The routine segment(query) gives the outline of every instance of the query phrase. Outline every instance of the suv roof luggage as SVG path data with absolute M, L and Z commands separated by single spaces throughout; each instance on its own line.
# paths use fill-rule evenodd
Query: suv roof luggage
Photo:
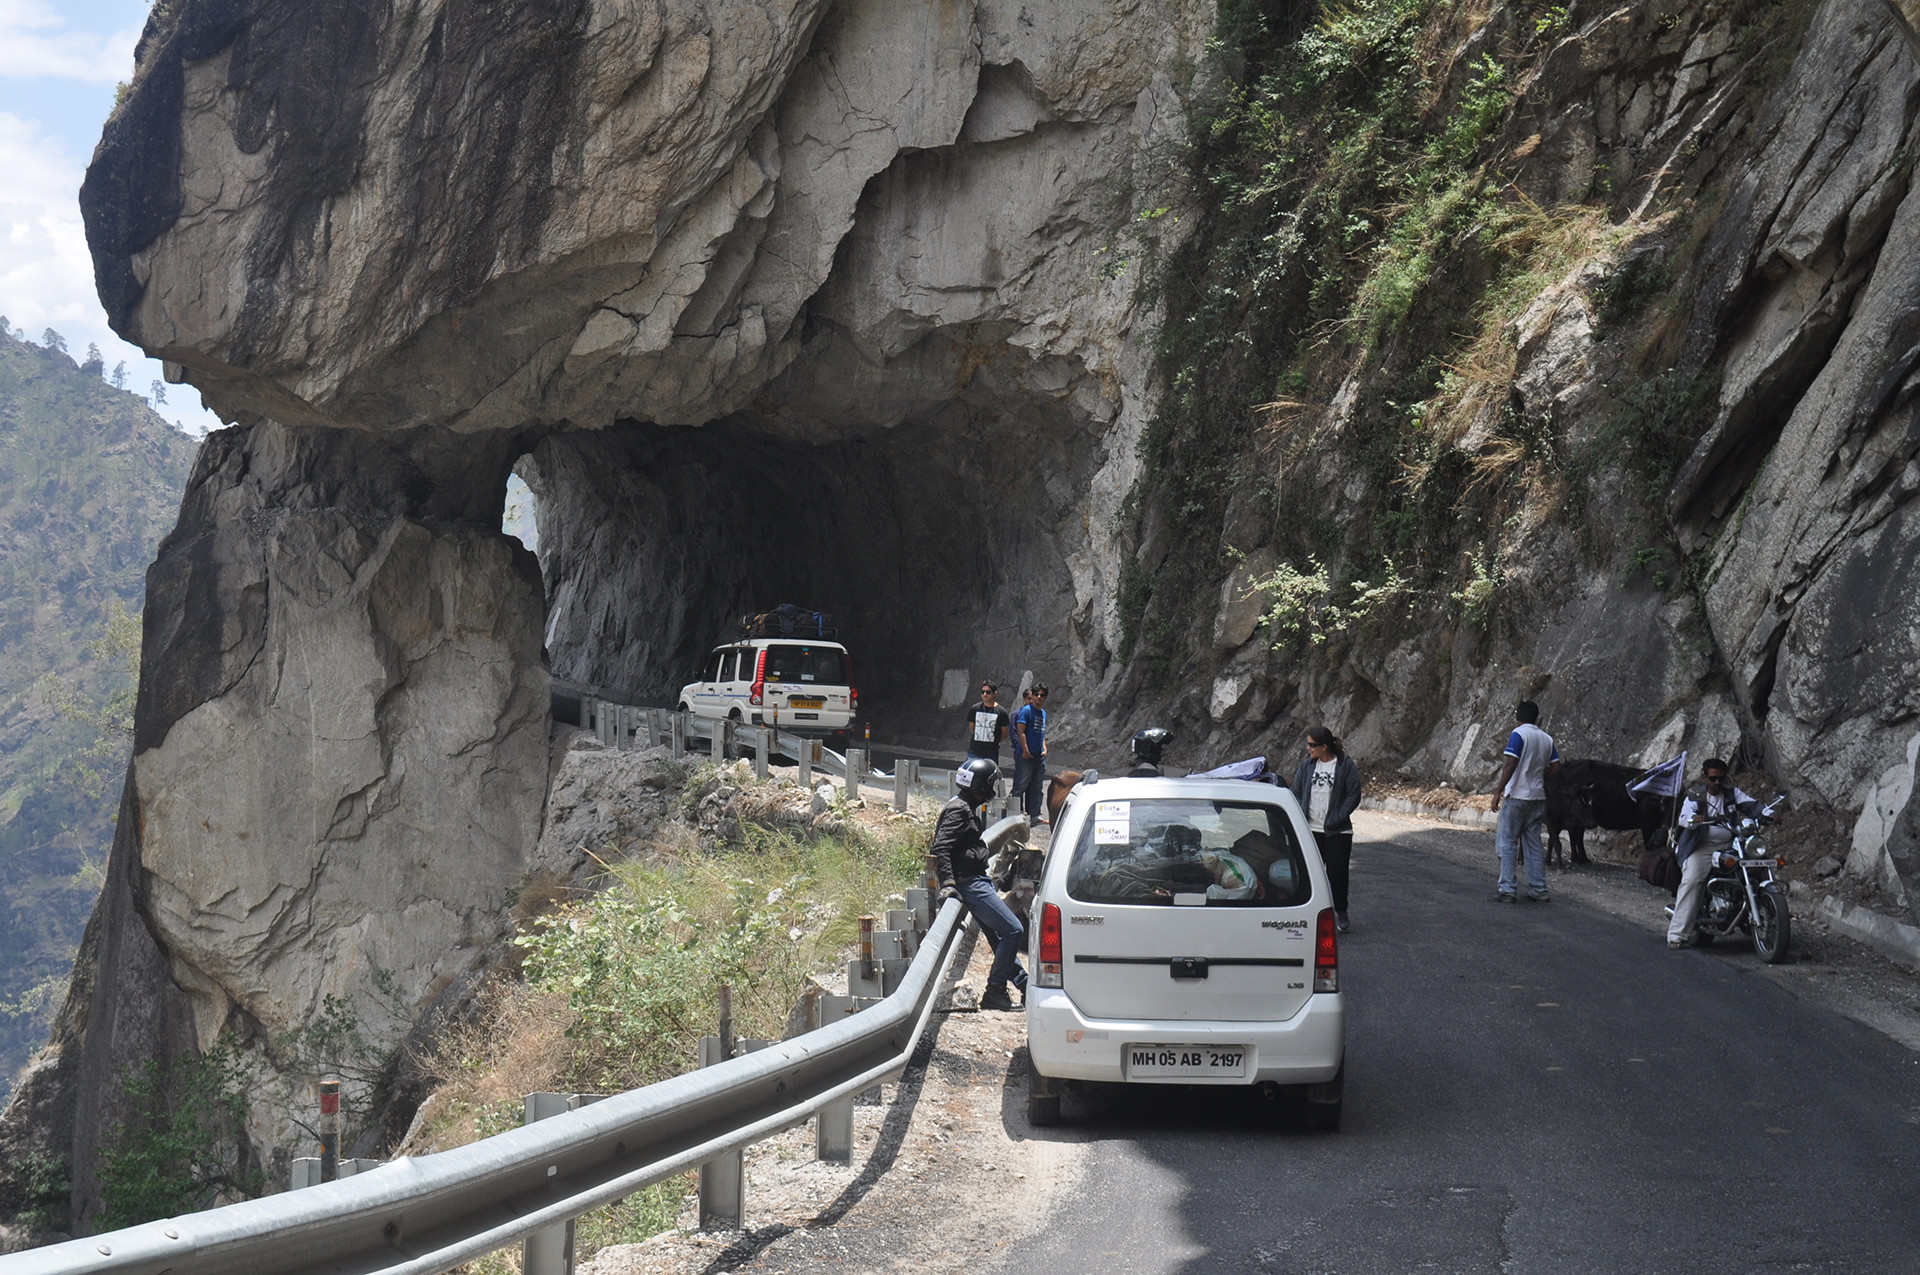
M 805 609 L 793 604 L 783 604 L 773 609 L 743 616 L 741 620 L 741 638 L 813 638 L 828 640 L 837 638 L 837 628 L 833 627 L 831 614 L 823 611 Z

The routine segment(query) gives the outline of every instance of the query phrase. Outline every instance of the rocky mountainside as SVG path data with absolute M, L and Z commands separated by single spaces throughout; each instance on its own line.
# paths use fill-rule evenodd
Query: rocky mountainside
M 140 397 L 107 384 L 98 365 L 82 367 L 64 352 L 19 339 L 0 321 L 0 1094 L 6 1094 L 31 1053 L 44 1041 L 102 877 L 126 753 L 124 738 L 99 751 L 97 726 L 77 716 L 63 716 L 48 702 L 48 678 L 70 689 L 82 708 L 97 714 L 115 697 L 132 691 L 132 669 L 101 646 L 116 608 L 136 618 L 144 602 L 144 567 L 174 517 L 197 443 L 151 411 Z
M 879 731 L 932 720 L 943 683 L 1031 669 L 1053 686 L 1061 736 L 1099 754 L 1148 717 L 1177 728 L 1176 763 L 1292 749 L 1304 725 L 1329 721 L 1375 772 L 1485 786 L 1517 696 L 1537 698 L 1567 752 L 1628 760 L 1735 751 L 1850 832 L 1853 872 L 1904 908 L 1917 847 L 1913 490 L 1920 481 L 1920 200 L 1911 189 L 1920 67 L 1911 0 L 1662 0 L 1641 4 L 1371 0 L 1011 4 L 998 0 L 550 0 L 507 6 L 184 0 L 156 9 L 81 196 L 109 316 L 237 424 L 209 444 L 152 575 L 132 778 L 97 919 L 51 1050 L 0 1124 L 0 1143 L 71 1161 L 78 1226 L 98 1207 L 96 1152 L 129 1064 L 194 1056 L 224 1038 L 276 1068 L 275 1043 L 334 995 L 360 1007 L 390 1045 L 451 1000 L 480 964 L 536 842 L 547 792 L 548 675 L 664 697 L 736 614 L 791 595 L 838 612 Z M 509 471 L 538 497 L 538 563 L 499 529 Z M 284 1150 L 290 1070 L 247 1125 L 257 1151 Z

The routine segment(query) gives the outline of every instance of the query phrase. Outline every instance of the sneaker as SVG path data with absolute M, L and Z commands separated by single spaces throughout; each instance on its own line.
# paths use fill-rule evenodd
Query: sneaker
M 1685 939 L 1669 939 L 1666 946 L 1671 950 L 1681 950 L 1691 946 Z
M 1016 1007 L 1004 986 L 993 986 L 986 989 L 979 1002 L 980 1009 L 990 1011 L 1013 1011 Z
M 1336 930 L 1342 933 L 1347 932 L 1350 927 L 1347 915 L 1343 910 L 1336 913 Z
M 1516 896 L 1513 892 L 1497 891 L 1492 896 L 1493 901 L 1497 903 L 1512 903 L 1516 902 Z
M 1545 903 L 1550 901 L 1550 895 L 1547 893 L 1530 893 L 1527 897 L 1529 902 Z

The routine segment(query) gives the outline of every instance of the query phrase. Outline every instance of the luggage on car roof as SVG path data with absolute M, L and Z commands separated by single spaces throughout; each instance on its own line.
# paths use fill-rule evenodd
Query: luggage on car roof
M 838 635 L 829 612 L 805 609 L 789 602 L 773 609 L 743 616 L 741 622 L 742 636 L 750 638 L 805 638 L 832 639 Z

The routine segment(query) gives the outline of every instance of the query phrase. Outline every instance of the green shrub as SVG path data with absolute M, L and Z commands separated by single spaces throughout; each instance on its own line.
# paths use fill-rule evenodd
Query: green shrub
M 619 865 L 613 885 L 584 903 L 540 919 L 516 943 L 524 952 L 524 974 L 530 989 L 563 996 L 571 1014 L 567 1084 L 584 1091 L 614 1092 L 679 1074 L 693 1064 L 699 1036 L 714 1032 L 719 987 L 732 987 L 736 1033 L 777 1039 L 810 974 L 828 964 L 856 937 L 859 916 L 875 911 L 886 894 L 917 882 L 923 870 L 927 830 L 915 824 L 886 837 L 860 832 L 813 838 L 748 826 L 744 847 Z
M 135 1114 L 111 1128 L 101 1146 L 103 1208 L 98 1229 L 114 1229 L 206 1208 L 224 1200 L 259 1195 L 265 1181 L 246 1153 L 244 1131 L 254 1064 L 225 1038 L 203 1054 L 178 1059 L 170 1069 L 157 1060 L 121 1075 L 126 1105 Z

